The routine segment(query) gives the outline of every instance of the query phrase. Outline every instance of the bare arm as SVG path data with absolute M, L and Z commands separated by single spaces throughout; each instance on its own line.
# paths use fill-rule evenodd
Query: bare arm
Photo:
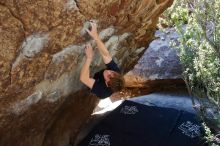
M 93 51 L 91 45 L 89 44 L 88 46 L 87 44 L 85 49 L 86 55 L 86 60 L 83 66 L 82 67 L 80 75 L 80 81 L 90 88 L 90 90 L 93 86 L 95 81 L 93 78 L 90 78 L 90 65 L 92 61 L 93 57 Z
M 108 50 L 105 46 L 101 39 L 100 38 L 97 32 L 97 28 L 96 24 L 91 22 L 90 25 L 91 23 L 91 30 L 86 29 L 88 30 L 87 31 L 92 38 L 96 41 L 98 49 L 102 57 L 105 64 L 108 64 L 112 59 L 112 58 Z

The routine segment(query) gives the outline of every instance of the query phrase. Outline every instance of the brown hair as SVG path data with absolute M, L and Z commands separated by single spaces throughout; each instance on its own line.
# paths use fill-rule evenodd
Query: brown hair
M 117 73 L 114 77 L 111 77 L 109 83 L 108 81 L 108 85 L 111 89 L 113 93 L 116 92 L 118 92 L 122 90 L 123 88 L 124 90 L 124 86 L 125 82 L 123 76 L 123 75 Z

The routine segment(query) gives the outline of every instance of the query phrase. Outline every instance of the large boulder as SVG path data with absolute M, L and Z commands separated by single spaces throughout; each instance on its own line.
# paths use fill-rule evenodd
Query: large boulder
M 97 22 L 101 37 L 119 65 L 124 73 L 130 70 L 135 64 L 145 50 L 145 48 L 153 39 L 156 26 L 159 15 L 168 7 L 172 4 L 173 0 L 110 0 L 106 1 L 94 0 L 59 0 L 55 1 L 49 0 L 1 0 L 0 5 L 0 99 L 0 146 L 65 146 L 71 143 L 74 139 L 81 127 L 86 121 L 91 113 L 96 104 L 97 98 L 87 93 L 89 93 L 79 81 L 79 74 L 84 58 L 84 46 L 86 42 L 91 42 L 94 47 L 94 42 L 88 39 L 84 29 L 88 27 L 88 20 L 93 20 Z M 91 72 L 94 73 L 104 66 L 98 52 L 91 67 Z
M 180 85 L 184 85 L 185 84 L 182 78 L 182 68 L 178 54 L 177 49 L 172 47 L 171 43 L 175 42 L 178 43 L 179 36 L 175 30 L 175 28 L 167 28 L 162 31 L 161 30 L 157 30 L 155 34 L 156 39 L 150 43 L 149 47 L 148 48 L 145 52 L 143 56 L 139 59 L 138 63 L 134 66 L 134 68 L 125 75 L 126 85 L 128 87 L 137 88 L 147 88 L 151 92 L 158 90 L 160 90 L 164 87 Z

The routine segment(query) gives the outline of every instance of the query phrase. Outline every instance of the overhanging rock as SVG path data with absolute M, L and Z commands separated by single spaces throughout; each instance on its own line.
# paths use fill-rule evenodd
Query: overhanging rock
M 143 53 L 146 47 L 153 39 L 156 26 L 159 15 L 168 7 L 172 4 L 173 0 L 110 0 L 101 2 L 98 0 L 64 0 L 60 1 L 42 0 L 22 0 L 17 1 L 1 0 L 0 7 L 0 75 L 0 145 L 9 146 L 39 146 L 43 145 L 48 146 L 61 146 L 68 145 L 75 136 L 94 108 L 97 98 L 88 96 L 88 91 L 84 91 L 82 85 L 79 80 L 79 74 L 84 57 L 83 50 L 84 44 L 89 41 L 93 42 L 86 37 L 83 31 L 87 21 L 92 19 L 97 21 L 101 37 L 119 65 L 124 73 L 130 70 Z M 97 54 L 91 68 L 92 74 L 104 66 L 100 58 Z

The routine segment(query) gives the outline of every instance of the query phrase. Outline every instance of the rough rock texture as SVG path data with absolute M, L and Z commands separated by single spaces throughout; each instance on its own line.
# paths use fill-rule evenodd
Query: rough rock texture
M 155 32 L 155 37 L 158 39 L 156 39 L 151 43 L 150 43 L 149 47 L 145 52 L 138 62 L 131 71 L 126 74 L 125 77 L 127 85 L 125 86 L 130 87 L 143 87 L 147 88 L 148 87 L 152 89 L 152 92 L 154 90 L 155 86 L 158 90 L 159 86 L 165 86 L 177 84 L 184 84 L 184 82 L 181 78 L 182 70 L 179 58 L 175 49 L 170 47 L 173 40 L 177 42 L 179 37 L 177 33 L 174 28 L 168 28 L 163 31 L 163 32 L 159 30 Z
M 84 57 L 83 49 L 84 44 L 89 41 L 94 44 L 85 34 L 85 29 L 88 25 L 87 21 L 92 19 L 98 22 L 101 37 L 119 65 L 124 73 L 130 70 L 144 51 L 146 46 L 152 41 L 156 27 L 158 17 L 166 8 L 172 4 L 173 0 L 110 0 L 106 1 L 94 0 L 58 0 L 54 1 L 50 0 L 1 0 L 0 5 L 0 105 L 0 146 L 63 146 L 68 145 L 75 136 L 92 111 L 98 98 L 88 96 L 88 91 L 82 91 L 83 87 L 79 80 L 79 72 L 81 68 Z M 103 65 L 101 58 L 97 55 L 91 67 L 92 74 L 104 66 Z

